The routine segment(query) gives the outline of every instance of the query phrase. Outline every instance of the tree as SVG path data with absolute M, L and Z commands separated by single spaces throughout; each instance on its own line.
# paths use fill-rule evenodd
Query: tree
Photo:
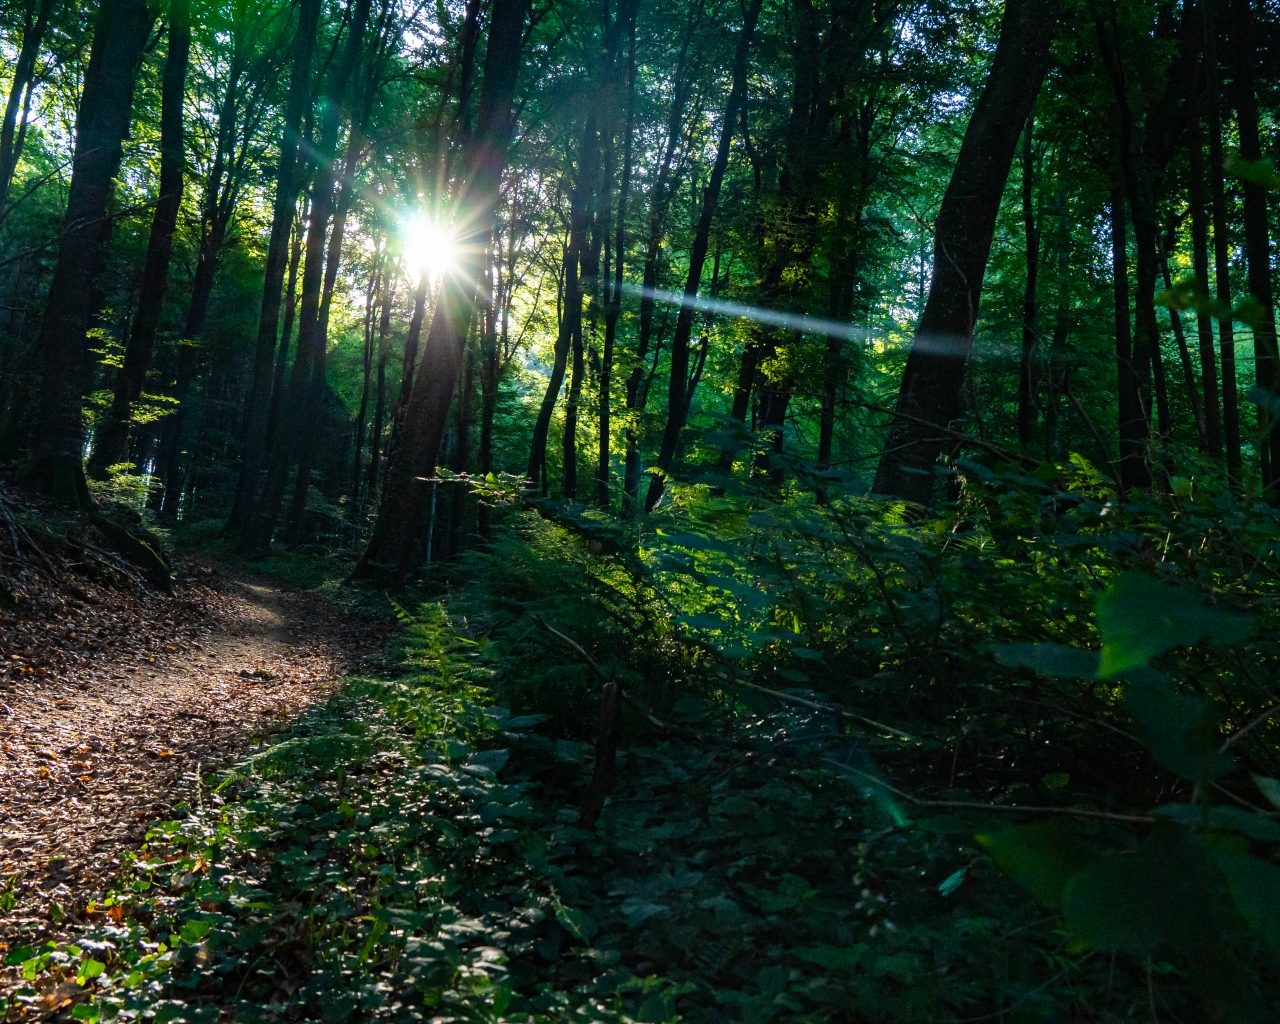
M 168 18 L 168 50 L 163 78 L 159 193 L 151 228 L 136 314 L 121 368 L 116 378 L 111 403 L 95 434 L 93 454 L 88 465 L 91 475 L 104 479 L 109 468 L 120 462 L 124 454 L 132 409 L 141 394 L 150 364 L 168 285 L 169 267 L 185 179 L 184 124 L 184 101 L 187 67 L 191 45 L 189 0 L 170 0 Z
M 111 233 L 110 202 L 131 117 L 137 66 L 155 16 L 143 0 L 121 0 L 101 5 L 95 22 L 93 43 L 76 120 L 75 155 L 60 243 L 39 340 L 42 363 L 40 434 L 33 444 L 35 482 L 65 504 L 88 507 L 89 501 L 81 459 L 83 444 L 82 399 L 86 370 L 87 336 L 95 311 L 96 281 L 103 267 L 105 245 Z
M 931 505 L 935 464 L 951 439 L 947 428 L 958 412 L 961 387 L 969 356 L 996 214 L 1018 140 L 1048 67 L 1050 45 L 1058 10 L 1057 0 L 1011 0 L 1006 6 L 991 69 L 969 122 L 936 223 L 933 264 L 927 300 L 917 328 L 875 479 L 875 492 Z
M 417 374 L 404 417 L 401 440 L 388 465 L 375 528 L 356 570 L 359 575 L 371 575 L 382 565 L 402 580 L 411 567 L 416 542 L 421 535 L 425 493 L 424 479 L 435 467 L 466 339 L 478 302 L 478 263 L 494 230 L 502 173 L 513 129 L 512 103 L 520 64 L 529 0 L 493 0 L 474 133 L 469 133 L 464 150 L 462 179 L 456 185 L 455 202 L 467 214 L 458 239 L 460 253 L 469 254 L 469 264 L 446 276 L 424 345 L 424 365 L 431 371 Z

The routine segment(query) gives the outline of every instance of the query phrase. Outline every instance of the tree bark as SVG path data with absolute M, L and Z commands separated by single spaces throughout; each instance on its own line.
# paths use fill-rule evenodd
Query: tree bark
M 1006 6 L 992 67 L 972 115 L 936 223 L 932 275 L 926 303 L 917 328 L 874 485 L 875 492 L 927 505 L 932 504 L 935 464 L 951 442 L 946 429 L 957 414 L 998 208 L 1017 142 L 1049 64 L 1049 49 L 1059 6 L 1057 0 L 1011 0 Z
M 103 268 L 105 244 L 111 232 L 109 208 L 130 122 L 137 67 L 155 16 L 142 0 L 118 0 L 100 7 L 76 121 L 74 163 L 59 248 L 38 341 L 43 360 L 40 434 L 34 445 L 33 481 L 66 505 L 89 507 L 81 457 L 83 443 L 82 396 L 86 370 L 87 333 L 95 313 L 96 282 Z
M 1026 248 L 1026 270 L 1023 303 L 1022 340 L 1019 379 L 1018 427 L 1019 450 L 1025 455 L 1030 449 L 1035 412 L 1034 358 L 1038 332 L 1038 297 L 1037 293 L 1040 238 L 1034 203 L 1034 183 L 1033 114 L 1028 120 L 1023 133 L 1022 150 L 1022 207 Z
M 250 524 L 267 442 L 267 423 L 270 410 L 275 350 L 279 330 L 283 285 L 288 261 L 295 206 L 299 189 L 298 163 L 304 115 L 310 104 L 312 63 L 323 0 L 298 0 L 298 24 L 293 46 L 290 84 L 284 117 L 284 133 L 278 161 L 272 223 L 266 258 L 264 282 L 252 376 L 241 431 L 242 460 L 233 504 L 226 527 L 228 533 L 242 536 Z
M 191 41 L 189 0 L 169 0 L 168 49 L 162 83 L 159 194 L 151 226 L 137 308 L 121 368 L 114 383 L 112 400 L 95 435 L 93 453 L 89 463 L 90 476 L 104 480 L 110 467 L 123 461 L 133 408 L 141 394 L 152 359 L 167 290 L 171 256 L 184 185 L 184 96 Z
M 678 313 L 672 340 L 667 419 L 657 461 L 658 472 L 651 474 L 645 501 L 646 512 L 652 510 L 663 495 L 666 477 L 673 469 L 680 438 L 689 414 L 689 367 L 694 308 L 710 243 L 710 232 L 727 166 L 730 147 L 738 125 L 741 106 L 745 102 L 748 57 L 762 6 L 762 0 L 748 0 L 735 52 L 732 85 L 725 109 L 716 154 L 707 185 L 704 190 L 699 218 L 690 251 L 689 268 L 684 289 L 684 300 Z
M 269 548 L 283 502 L 291 463 L 300 453 L 303 422 L 314 394 L 313 373 L 323 354 L 325 334 L 321 313 L 328 248 L 326 243 L 336 204 L 337 146 L 347 88 L 359 61 L 372 0 L 355 0 L 341 56 L 332 68 L 321 100 L 319 130 L 313 146 L 313 181 L 302 277 L 302 291 L 298 316 L 298 336 L 289 385 L 284 396 L 277 434 L 264 487 L 242 545 L 245 550 L 263 551 Z
M 1264 497 L 1273 504 L 1280 503 L 1280 418 L 1275 411 L 1280 395 L 1280 354 L 1278 350 L 1270 255 L 1268 202 L 1265 185 L 1246 174 L 1241 183 L 1243 206 L 1244 245 L 1249 293 L 1258 305 L 1251 321 L 1256 361 L 1256 383 L 1259 394 L 1259 449 Z M 1247 163 L 1258 163 L 1263 157 L 1259 128 L 1259 114 L 1255 88 L 1258 58 L 1250 0 L 1232 0 L 1231 49 L 1235 62 L 1233 79 L 1240 140 L 1240 159 Z
M 389 567 L 394 577 L 403 579 L 411 568 L 414 549 L 421 534 L 426 489 L 421 479 L 434 470 L 465 343 L 478 296 L 462 282 L 474 265 L 446 278 L 424 347 L 424 364 L 431 372 L 418 374 L 405 414 L 402 441 L 389 465 L 374 531 L 355 573 L 369 576 L 381 565 Z M 468 140 L 466 177 L 459 188 L 459 205 L 469 211 L 466 237 L 460 238 L 459 252 L 484 252 L 486 238 L 492 237 L 502 175 L 513 130 L 512 103 L 521 61 L 524 28 L 531 0 L 493 0 L 475 132 Z
M 1214 1 L 1204 0 L 1202 7 L 1204 34 L 1204 50 L 1208 89 L 1209 188 L 1213 235 L 1215 292 L 1218 305 L 1218 336 L 1222 375 L 1223 436 L 1228 478 L 1235 487 L 1239 488 L 1242 472 L 1241 442 L 1234 331 L 1231 309 L 1232 294 L 1230 240 L 1227 219 L 1226 189 L 1223 177 L 1224 157 L 1222 137 L 1223 131 L 1223 109 Z
M 29 0 L 21 43 L 5 108 L 3 124 L 0 128 L 0 213 L 6 208 L 14 176 L 23 151 L 28 117 L 35 85 L 35 66 L 52 18 L 56 0 Z

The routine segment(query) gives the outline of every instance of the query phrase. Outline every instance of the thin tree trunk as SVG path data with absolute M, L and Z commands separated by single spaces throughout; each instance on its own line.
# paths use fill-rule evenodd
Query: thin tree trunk
M 1230 311 L 1232 302 L 1230 241 L 1227 220 L 1226 190 L 1223 178 L 1224 156 L 1222 139 L 1223 127 L 1223 105 L 1221 95 L 1221 72 L 1217 55 L 1217 30 L 1214 17 L 1215 5 L 1211 0 L 1205 0 L 1202 7 L 1204 26 L 1204 49 L 1208 88 L 1209 187 L 1212 218 L 1216 298 L 1219 306 L 1218 321 L 1219 349 L 1222 371 L 1223 436 L 1229 482 L 1238 488 L 1241 482 L 1242 467 L 1240 423 L 1233 319 Z
M 749 0 L 735 52 L 732 87 L 726 103 L 716 155 L 703 196 L 700 214 L 690 251 L 689 268 L 684 290 L 684 301 L 680 307 L 672 340 L 667 419 L 657 461 L 658 471 L 651 475 L 645 500 L 645 511 L 653 510 L 662 495 L 666 477 L 673 469 L 680 438 L 689 414 L 689 366 L 694 307 L 710 242 L 710 232 L 726 170 L 731 142 L 738 125 L 741 105 L 745 102 L 748 59 L 763 0 Z
M 1035 410 L 1034 358 L 1038 332 L 1038 299 L 1037 292 L 1040 239 L 1034 204 L 1034 185 L 1033 114 L 1028 120 L 1023 134 L 1022 149 L 1023 178 L 1022 185 L 1022 207 L 1026 248 L 1026 270 L 1023 305 L 1022 340 L 1019 380 L 1018 428 L 1019 450 L 1025 455 L 1030 449 Z
M 1270 255 L 1269 222 L 1266 186 L 1246 174 L 1242 182 L 1244 241 L 1248 289 L 1257 306 L 1256 318 L 1251 322 L 1255 350 L 1257 387 L 1259 392 L 1259 454 L 1263 469 L 1262 480 L 1265 498 L 1273 504 L 1280 503 L 1280 418 L 1275 415 L 1275 403 L 1280 397 L 1280 354 L 1278 350 Z M 1255 89 L 1258 59 L 1250 0 L 1232 0 L 1231 49 L 1235 62 L 1233 79 L 1240 140 L 1240 159 L 1255 164 L 1263 158 L 1259 128 L 1259 114 Z
M 380 565 L 390 566 L 395 577 L 403 579 L 411 568 L 414 549 L 421 534 L 426 491 L 421 480 L 434 470 L 465 342 L 477 299 L 476 290 L 464 287 L 465 272 L 447 277 L 424 346 L 424 363 L 432 372 L 418 375 L 403 421 L 403 438 L 388 469 L 374 532 L 355 572 L 368 576 Z M 520 67 L 524 28 L 531 0 L 493 0 L 475 132 L 468 140 L 467 175 L 459 191 L 459 204 L 468 210 L 468 236 L 460 239 L 459 252 L 484 251 L 486 239 L 492 237 L 501 181 L 513 129 L 512 100 Z
M 35 85 L 35 66 L 52 18 L 56 0 L 29 0 L 21 43 L 5 108 L 3 124 L 0 128 L 0 214 L 5 210 L 17 167 L 22 155 L 29 112 Z
M 329 226 L 336 208 L 336 150 L 348 85 L 359 61 L 372 0 L 355 0 L 341 57 L 332 68 L 320 105 L 319 130 L 313 148 L 314 177 L 311 191 L 310 216 L 304 256 L 297 345 L 288 388 L 284 396 L 276 441 L 273 448 L 265 486 L 242 546 L 247 550 L 262 551 L 269 547 L 281 511 L 290 467 L 296 455 L 306 455 L 303 426 L 314 391 L 313 372 L 322 358 L 325 333 L 321 318 Z
M 1170 323 L 1174 336 L 1189 402 L 1192 410 L 1199 446 L 1202 451 L 1209 451 L 1208 431 L 1202 404 L 1202 398 L 1192 362 L 1180 312 L 1174 308 L 1169 308 Z M 1167 253 L 1168 245 L 1162 245 L 1160 257 L 1162 277 L 1167 290 L 1173 287 Z
M 1197 337 L 1201 371 L 1201 407 L 1203 411 L 1206 450 L 1213 459 L 1221 459 L 1223 450 L 1223 426 L 1218 384 L 1212 317 L 1208 309 L 1209 289 L 1208 246 L 1208 210 L 1203 149 L 1204 141 L 1204 99 L 1206 67 L 1203 57 L 1197 64 L 1190 95 L 1191 106 L 1192 136 L 1189 143 L 1189 195 Z M 1199 0 L 1196 6 L 1197 23 L 1203 32 L 1204 4 L 1213 0 Z
M 377 385 L 375 407 L 370 449 L 367 496 L 368 504 L 377 500 L 382 443 L 386 408 L 387 391 L 386 370 L 390 349 L 391 323 L 391 311 L 395 294 L 388 274 L 385 279 L 378 330 Z
M 153 217 L 137 307 L 122 365 L 114 383 L 112 401 L 95 436 L 94 451 L 89 463 L 90 476 L 105 480 L 109 468 L 124 459 L 133 408 L 142 392 L 146 375 L 150 368 L 167 290 L 170 262 L 184 184 L 184 96 L 191 41 L 191 31 L 188 0 L 171 0 L 169 9 L 168 46 L 162 86 L 159 194 Z
M 992 67 L 972 115 L 936 223 L 933 268 L 927 300 L 919 322 L 876 477 L 874 491 L 928 505 L 933 501 L 934 464 L 951 443 L 946 429 L 957 414 L 997 212 L 1018 139 L 1047 70 L 1050 43 L 1059 6 L 1056 0 L 1011 0 L 1006 6 Z
M 284 117 L 284 132 L 279 156 L 271 232 L 267 249 L 263 290 L 251 384 L 247 397 L 241 436 L 242 458 L 233 505 L 226 528 L 232 535 L 243 535 L 250 524 L 267 442 L 267 426 L 272 398 L 273 367 L 280 321 L 282 294 L 299 184 L 298 167 L 303 119 L 311 100 L 311 68 L 323 0 L 297 0 L 298 24 L 293 46 L 291 79 Z
M 343 188 L 326 249 L 324 282 L 312 356 L 311 377 L 304 400 L 307 407 L 322 414 L 327 393 L 327 374 L 328 330 L 347 223 L 354 193 L 354 176 L 363 144 L 359 130 L 352 130 L 342 178 Z M 287 544 L 294 547 L 300 542 L 304 524 L 306 502 L 319 440 L 319 430 L 304 430 L 297 438 L 296 453 L 298 462 L 293 500 L 288 520 Z
M 617 331 L 622 309 L 622 288 L 624 280 L 626 241 L 626 225 L 632 178 L 633 136 L 636 96 L 636 3 L 632 2 L 618 17 L 627 21 L 628 51 L 626 79 L 627 83 L 627 101 L 622 123 L 622 167 L 614 235 L 612 239 L 612 267 L 606 255 L 606 310 L 604 338 L 600 364 L 596 482 L 596 505 L 608 509 L 610 502 L 612 381 Z M 607 228 L 610 212 L 605 218 Z M 612 281 L 607 280 L 611 269 Z

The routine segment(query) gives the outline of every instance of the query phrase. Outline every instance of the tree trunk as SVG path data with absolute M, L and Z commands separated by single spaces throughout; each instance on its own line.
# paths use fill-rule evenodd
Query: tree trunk
M 1023 134 L 1022 149 L 1023 178 L 1022 185 L 1022 208 L 1026 249 L 1026 271 L 1023 304 L 1022 341 L 1019 378 L 1018 429 L 1019 449 L 1024 455 L 1030 450 L 1032 429 L 1035 417 L 1034 357 L 1038 332 L 1038 304 L 1037 287 L 1040 239 L 1034 204 L 1034 189 L 1033 114 L 1028 120 Z
M 334 294 L 348 219 L 354 194 L 354 175 L 363 144 L 360 132 L 353 127 L 342 178 L 343 188 L 326 249 L 324 283 L 311 360 L 311 374 L 303 399 L 306 408 L 322 416 L 327 389 L 327 373 L 328 331 Z M 293 499 L 288 521 L 287 543 L 294 547 L 300 542 L 304 526 L 305 510 L 319 439 L 319 430 L 303 430 L 296 439 L 297 472 Z
M 1197 337 L 1201 371 L 1201 405 L 1204 421 L 1206 450 L 1214 460 L 1223 458 L 1223 431 L 1212 320 L 1209 310 L 1208 227 L 1209 203 L 1207 198 L 1203 149 L 1204 141 L 1204 100 L 1206 63 L 1203 57 L 1197 64 L 1190 92 L 1192 128 L 1192 136 L 1188 147 L 1190 156 L 1188 193 L 1190 210 Z M 1203 6 L 1208 0 L 1201 0 L 1196 6 L 1197 21 L 1203 33 Z
M 1228 477 L 1235 488 L 1240 486 L 1242 469 L 1241 442 L 1233 318 L 1230 311 L 1232 298 L 1230 240 L 1227 222 L 1226 188 L 1223 178 L 1224 157 L 1222 137 L 1223 131 L 1223 105 L 1221 95 L 1221 72 L 1218 60 L 1217 32 L 1214 0 L 1204 0 L 1201 7 L 1204 25 L 1204 50 L 1208 89 L 1209 188 L 1212 219 L 1216 298 L 1219 308 L 1218 317 L 1219 349 L 1222 371 L 1223 436 Z
M 1255 351 L 1257 388 L 1259 393 L 1259 453 L 1263 468 L 1262 480 L 1265 498 L 1273 504 L 1280 503 L 1280 418 L 1275 413 L 1276 403 L 1280 398 L 1280 354 L 1278 350 L 1272 280 L 1266 186 L 1246 174 L 1242 181 L 1244 244 L 1249 294 L 1257 303 L 1256 316 L 1251 322 Z M 1233 79 L 1240 140 L 1240 159 L 1248 163 L 1259 163 L 1263 157 L 1259 128 L 1259 114 L 1255 90 L 1258 60 L 1250 0 L 1233 0 L 1231 8 L 1231 49 L 1235 62 Z
M 628 374 L 625 388 L 626 416 L 624 430 L 624 491 L 622 509 L 624 519 L 631 520 L 637 511 L 640 474 L 640 434 L 639 421 L 647 405 L 649 388 L 660 352 L 660 341 L 653 354 L 653 369 L 648 368 L 649 350 L 652 343 L 656 299 L 654 294 L 659 282 L 659 263 L 672 193 L 670 183 L 692 89 L 692 76 L 689 72 L 690 48 L 701 23 L 702 3 L 690 6 L 680 53 L 673 76 L 673 97 L 668 113 L 663 152 L 649 197 L 648 233 L 642 273 L 642 286 L 638 314 L 637 340 L 633 366 Z
M 658 472 L 651 475 L 645 500 L 645 511 L 653 510 L 662 495 L 666 477 L 673 470 L 680 437 L 689 415 L 689 367 L 694 308 L 709 247 L 711 228 L 727 166 L 729 151 L 739 120 L 741 106 L 745 101 L 748 59 L 763 0 L 749 0 L 735 52 L 733 71 L 733 84 L 725 107 L 716 155 L 703 196 L 699 218 L 691 247 L 683 301 L 678 314 L 672 340 L 667 419 L 657 461 Z
M 371 575 L 380 564 L 391 568 L 394 576 L 402 580 L 410 570 L 415 546 L 421 533 L 426 490 L 421 480 L 434 470 L 469 326 L 475 313 L 476 291 L 465 287 L 466 271 L 477 274 L 474 265 L 446 278 L 424 347 L 424 364 L 431 372 L 418 375 L 403 419 L 403 438 L 387 471 L 375 529 L 356 571 L 358 575 Z M 458 192 L 459 205 L 469 211 L 466 237 L 460 238 L 459 252 L 484 252 L 486 239 L 492 237 L 502 175 L 513 130 L 512 101 L 520 68 L 524 26 L 531 0 L 494 0 L 474 135 L 468 139 L 467 176 Z
M 96 281 L 104 265 L 105 245 L 111 230 L 109 208 L 122 156 L 122 145 L 130 124 L 137 67 L 154 18 L 143 0 L 116 0 L 100 7 L 76 122 L 74 163 L 56 262 L 38 342 L 43 359 L 40 434 L 34 446 L 33 481 L 67 505 L 89 507 L 82 462 L 82 397 L 86 371 L 87 333 L 95 313 Z
M 263 290 L 252 375 L 241 432 L 242 459 L 233 505 L 226 528 L 231 535 L 243 535 L 250 524 L 267 442 L 267 425 L 271 402 L 274 359 L 279 328 L 283 288 L 298 190 L 298 164 L 304 115 L 311 102 L 312 62 L 323 0 L 297 0 L 298 24 L 293 46 L 291 79 L 284 117 L 284 132 L 278 161 L 271 231 L 267 249 Z
M 387 396 L 386 368 L 390 351 L 391 313 L 395 292 L 390 283 L 390 275 L 387 275 L 384 285 L 378 332 L 377 383 L 375 407 L 370 449 L 367 496 L 368 504 L 377 501 L 379 475 Z
M 876 475 L 875 492 L 931 505 L 935 463 L 950 443 L 945 430 L 957 414 L 998 208 L 1017 142 L 1047 69 L 1050 43 L 1059 6 L 1057 0 L 1011 0 L 1006 6 L 992 67 L 972 115 L 936 223 L 933 268 L 927 299 L 908 358 L 896 408 Z
M 184 185 L 184 95 L 191 40 L 191 31 L 188 0 L 171 0 L 169 9 L 168 48 L 162 86 L 159 194 L 152 222 L 137 307 L 122 366 L 115 380 L 112 400 L 95 435 L 94 451 L 89 463 L 89 473 L 97 479 L 106 479 L 108 468 L 123 461 L 133 407 L 142 393 L 146 374 L 150 368 L 167 289 L 171 256 Z
M 3 124 L 0 128 L 0 215 L 5 210 L 16 170 L 21 157 L 29 113 L 35 85 L 35 65 L 49 27 L 56 0 L 29 0 L 21 43 L 5 108 Z
M 1113 185 L 1109 203 L 1113 279 L 1115 349 L 1118 405 L 1118 430 L 1120 450 L 1119 472 L 1122 485 L 1125 489 L 1149 486 L 1150 476 L 1147 455 L 1149 436 L 1149 422 L 1143 404 L 1139 380 L 1134 361 L 1129 285 L 1124 191 L 1119 183 Z
M 302 291 L 298 316 L 298 337 L 289 385 L 283 398 L 279 427 L 263 491 L 242 545 L 245 550 L 263 551 L 269 548 L 283 502 L 291 465 L 304 438 L 303 425 L 314 391 L 313 372 L 322 358 L 325 334 L 321 316 L 329 227 L 336 208 L 337 146 L 347 86 L 358 64 L 372 0 L 355 0 L 341 57 L 331 70 L 320 104 L 319 132 L 312 148 L 314 173 L 302 276 Z

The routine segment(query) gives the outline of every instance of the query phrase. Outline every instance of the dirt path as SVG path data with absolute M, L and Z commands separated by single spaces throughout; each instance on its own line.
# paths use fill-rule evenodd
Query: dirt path
M 202 777 L 250 743 L 276 731 L 307 706 L 327 696 L 337 678 L 382 645 L 383 629 L 339 614 L 314 597 L 204 569 L 200 581 L 189 586 L 162 628 L 111 628 L 112 609 L 99 607 L 0 636 L 5 675 L 0 681 L 0 961 L 8 946 L 39 940 L 62 923 L 77 919 L 119 865 L 118 854 L 138 844 L 147 826 L 175 802 L 195 796 Z M 153 626 L 154 614 L 136 616 Z

